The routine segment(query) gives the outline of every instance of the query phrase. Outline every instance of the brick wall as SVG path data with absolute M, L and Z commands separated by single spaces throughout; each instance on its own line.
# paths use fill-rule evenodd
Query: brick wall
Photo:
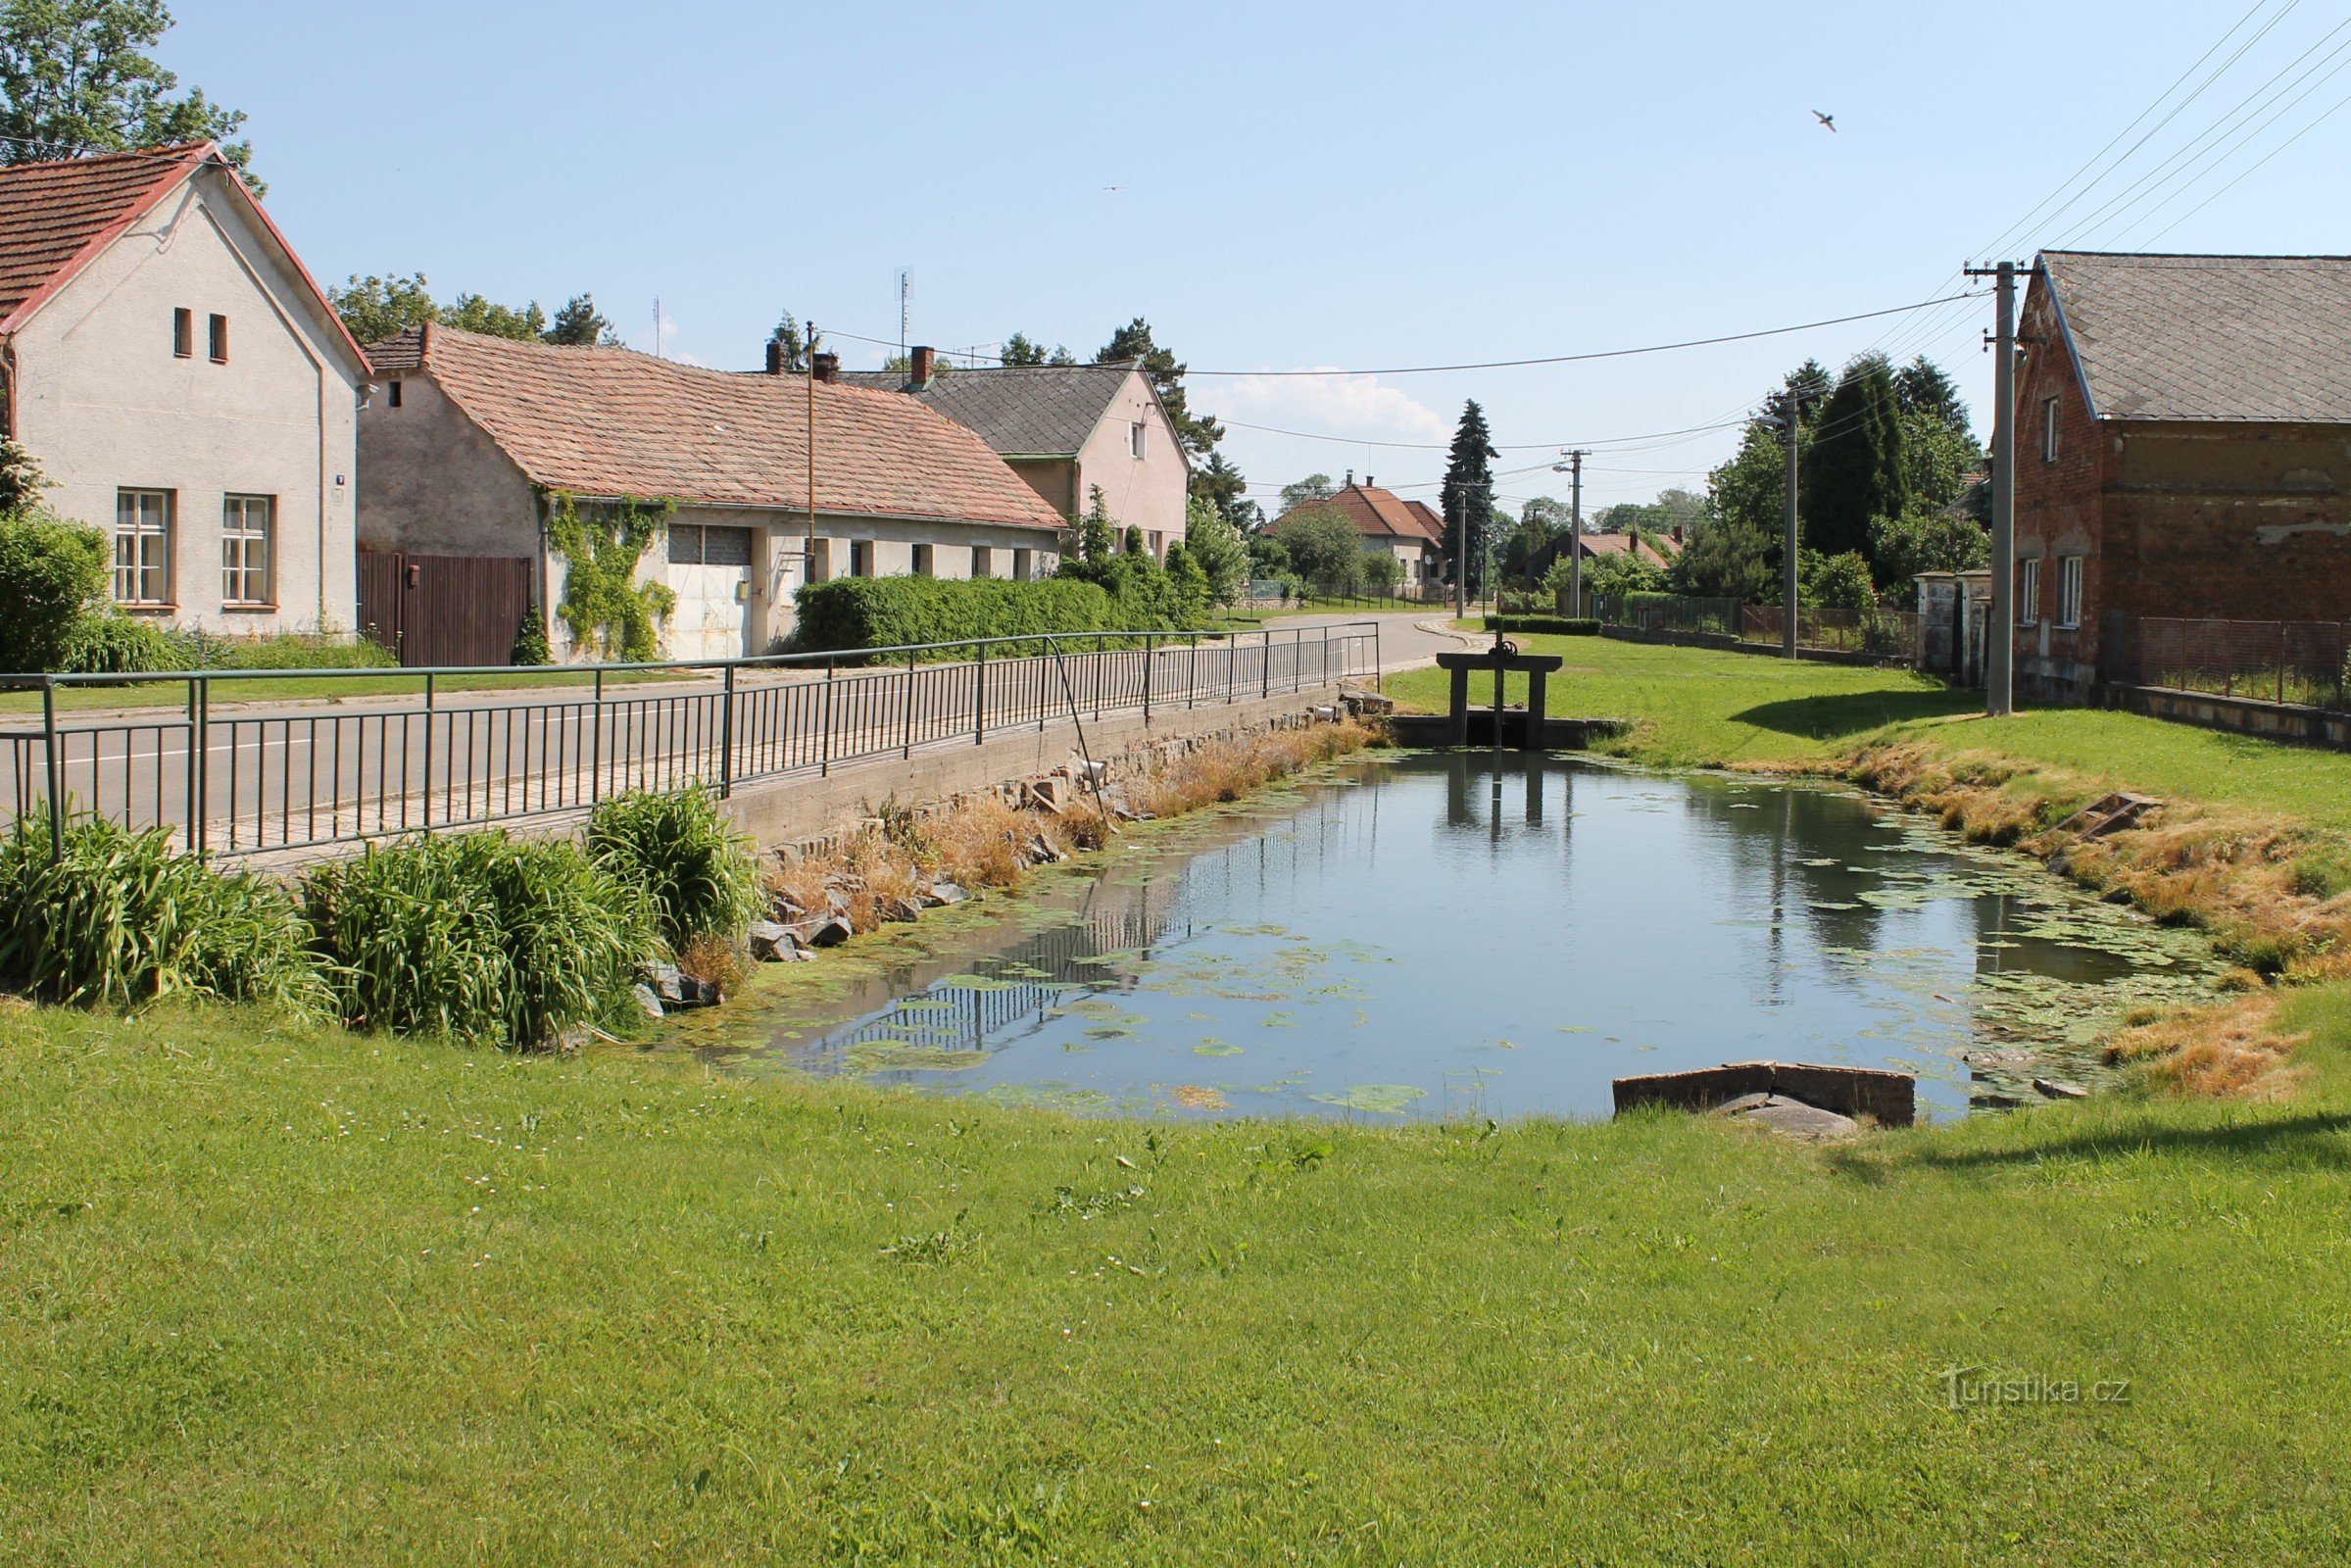
M 2126 628 L 2139 616 L 2175 616 L 2273 620 L 2351 618 L 2351 426 L 2153 421 L 2092 418 L 2042 278 L 2033 278 L 2020 325 L 2030 353 L 2018 385 L 2017 547 L 2019 563 L 2041 560 L 2039 623 L 2020 599 L 2017 669 L 2028 691 L 2084 698 L 2093 676 L 2114 679 L 2130 657 Z M 2078 628 L 2055 627 L 2060 557 L 2084 555 L 2083 611 Z M 2057 399 L 2057 459 L 2044 460 L 2044 410 Z

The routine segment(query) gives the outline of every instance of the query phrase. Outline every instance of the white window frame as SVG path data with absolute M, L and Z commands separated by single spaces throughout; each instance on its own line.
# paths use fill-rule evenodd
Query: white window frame
M 2054 394 L 2042 400 L 2042 445 L 2041 457 L 2044 464 L 2053 464 L 2058 461 L 2060 454 L 2060 398 Z
M 2075 629 L 2081 625 L 2084 605 L 2086 557 L 2082 555 L 2059 556 L 2058 602 L 2055 624 L 2059 629 Z
M 2042 563 L 2039 558 L 2029 558 L 2019 562 L 2020 579 L 2018 587 L 2017 621 L 2019 625 L 2033 625 L 2039 619 L 2040 579 Z
M 1143 420 L 1130 421 L 1130 452 L 1133 459 L 1140 461 L 1147 459 L 1148 453 L 1148 422 Z
M 274 547 L 275 496 L 254 494 L 223 495 L 221 528 L 221 601 L 224 608 L 270 608 L 275 605 L 274 580 L 275 554 Z
M 173 560 L 175 537 L 175 491 L 123 486 L 118 489 L 118 507 L 114 540 L 114 596 L 119 603 L 135 607 L 170 608 L 173 605 Z M 153 586 L 161 591 L 143 596 L 138 590 Z

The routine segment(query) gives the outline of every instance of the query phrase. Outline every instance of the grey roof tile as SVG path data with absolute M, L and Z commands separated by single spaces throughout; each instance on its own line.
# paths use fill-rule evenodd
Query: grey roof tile
M 2041 257 L 2098 416 L 2122 419 L 2351 422 L 2351 257 L 2205 256 L 2046 252 Z
M 1123 364 L 1096 366 L 952 368 L 939 371 L 928 388 L 910 393 L 933 410 L 975 432 L 1002 456 L 1075 457 L 1100 423 L 1133 367 Z M 895 371 L 843 372 L 842 383 L 888 391 L 908 390 L 904 377 Z

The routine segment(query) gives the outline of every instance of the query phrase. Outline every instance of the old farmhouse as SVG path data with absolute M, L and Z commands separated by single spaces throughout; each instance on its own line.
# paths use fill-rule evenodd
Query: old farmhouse
M 975 434 L 906 395 L 835 383 L 826 354 L 815 376 L 740 373 L 695 368 L 621 348 L 562 347 L 491 337 L 428 323 L 370 350 L 383 387 L 361 422 L 359 542 L 377 595 L 372 618 L 399 622 L 409 663 L 503 658 L 529 604 L 541 606 L 558 659 L 591 657 L 563 623 L 565 559 L 548 540 L 556 510 L 650 500 L 675 505 L 667 526 L 637 563 L 638 580 L 665 582 L 676 602 L 661 629 L 663 658 L 731 658 L 768 652 L 791 633 L 798 587 L 845 575 L 1044 577 L 1055 567 L 1063 520 Z M 505 562 L 488 574 L 465 562 Z M 431 593 L 433 575 L 448 577 L 448 592 Z
M 909 371 L 843 372 L 842 383 L 904 393 L 976 433 L 1058 514 L 1072 519 L 1089 509 L 1098 490 L 1113 526 L 1140 529 L 1150 553 L 1163 561 L 1167 545 L 1183 537 L 1192 465 L 1150 379 L 1133 365 L 946 368 L 930 348 L 917 345 L 909 355 Z
M 44 503 L 112 536 L 114 598 L 125 612 L 224 634 L 351 628 L 354 623 L 355 418 L 370 373 L 364 353 L 238 173 L 211 143 L 0 168 L 0 428 L 26 448 L 51 482 Z
M 2021 320 L 2026 353 L 2016 411 L 2017 667 L 2020 686 L 2044 696 L 2083 701 L 2106 682 L 2138 680 L 2143 650 L 2180 641 L 2182 621 L 2338 622 L 2351 618 L 2351 258 L 2046 253 L 2033 272 Z

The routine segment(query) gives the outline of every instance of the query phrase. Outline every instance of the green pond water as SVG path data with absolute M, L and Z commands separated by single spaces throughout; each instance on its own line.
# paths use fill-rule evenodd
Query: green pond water
M 1709 774 L 1662 774 L 1543 755 L 1405 753 L 1354 760 L 1241 810 L 1139 834 L 1095 872 L 1060 876 L 961 925 L 947 945 L 839 996 L 766 1003 L 756 1056 L 803 1070 L 1014 1102 L 1124 1114 L 1434 1117 L 1609 1114 L 1613 1077 L 1762 1057 L 1893 1067 L 1917 1074 L 1923 1115 L 2028 1096 L 2033 1074 L 2094 1075 L 2091 1043 L 2131 1007 L 2203 995 L 2217 968 L 2201 942 L 2077 892 L 2019 858 L 1970 850 L 1920 817 L 1844 788 Z

